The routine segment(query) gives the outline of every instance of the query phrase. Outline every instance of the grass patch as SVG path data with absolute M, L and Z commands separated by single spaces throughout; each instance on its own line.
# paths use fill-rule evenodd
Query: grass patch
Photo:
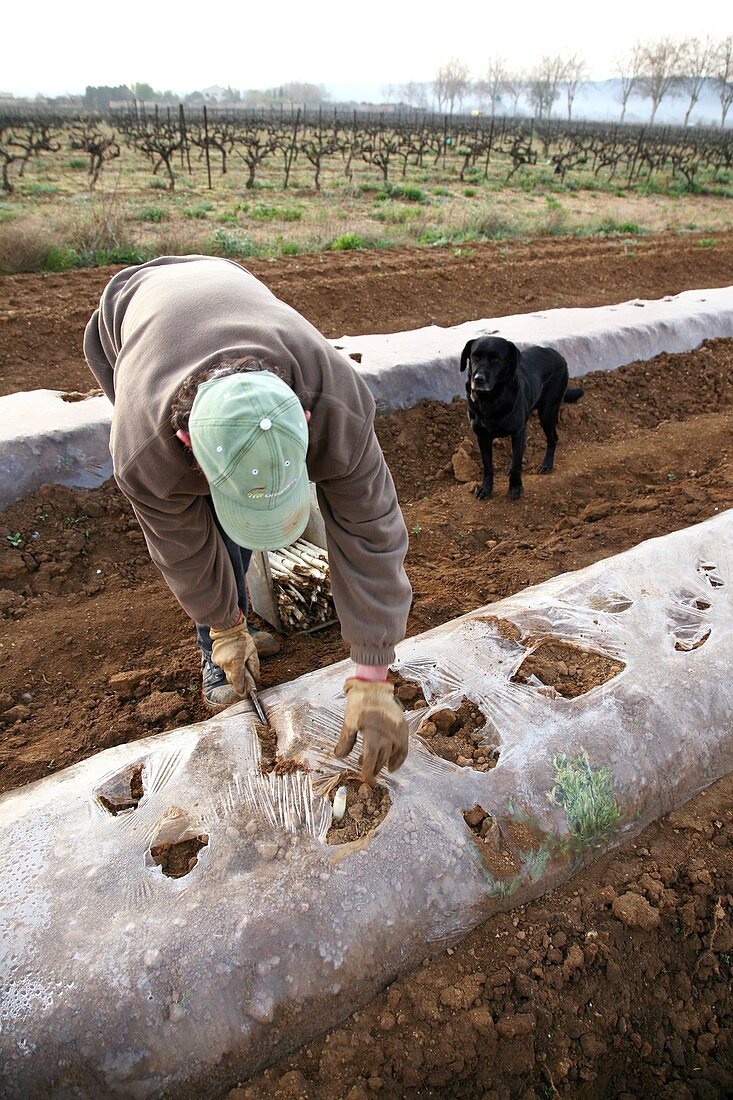
M 634 221 L 620 220 L 608 216 L 595 223 L 577 227 L 574 232 L 576 237 L 605 236 L 636 236 L 643 235 L 647 230 Z
M 211 237 L 210 248 L 212 255 L 228 258 L 245 258 L 260 255 L 263 250 L 247 236 L 240 236 L 222 228 L 215 229 Z
M 380 203 L 378 208 L 374 213 L 374 217 L 381 222 L 391 224 L 402 224 L 421 216 L 422 211 L 418 208 L 401 203 L 390 201 Z
M 363 238 L 354 232 L 350 231 L 341 235 L 333 240 L 329 246 L 330 250 L 341 251 L 367 249 L 369 246 Z
M 264 204 L 256 204 L 249 213 L 255 219 L 262 221 L 279 220 L 289 222 L 299 221 L 302 217 L 302 210 L 296 207 L 290 206 L 271 206 Z
M 591 767 L 586 753 L 571 758 L 564 753 L 557 754 L 553 761 L 555 785 L 550 793 L 553 801 L 564 809 L 573 834 L 586 844 L 598 839 L 620 820 L 621 812 L 615 797 L 613 773 L 609 765 L 596 770 Z
M 82 261 L 77 251 L 69 245 L 61 242 L 54 234 L 42 226 L 23 227 L 16 225 L 7 225 L 0 228 L 0 274 L 12 274 L 38 272 L 58 272 L 82 266 Z
M 80 258 L 77 252 L 72 248 L 62 245 L 51 245 L 42 262 L 41 270 L 48 272 L 58 272 L 72 269 L 80 266 Z
M 424 204 L 429 201 L 425 191 L 416 186 L 408 184 L 390 184 L 388 190 L 389 197 L 404 200 L 402 201 Z
M 468 198 L 476 197 L 477 192 L 476 188 L 472 187 L 466 187 L 463 191 L 463 195 Z
M 631 235 L 639 235 L 643 234 L 644 230 L 637 222 L 623 220 L 619 221 L 612 218 L 606 218 L 602 222 L 598 231 L 604 234 L 618 234 L 626 236 Z
M 24 195 L 31 197 L 49 197 L 58 195 L 62 191 L 60 187 L 54 184 L 50 184 L 37 182 L 24 183 L 23 190 Z
M 196 220 L 203 220 L 207 218 L 209 214 L 215 210 L 214 204 L 210 202 L 199 202 L 192 206 L 183 208 L 181 212 L 184 217 Z
M 144 206 L 136 215 L 135 220 L 148 223 L 159 223 L 167 219 L 168 216 L 166 210 L 158 206 Z
M 714 238 L 703 238 L 697 242 L 697 247 L 702 248 L 712 248 L 718 246 L 718 241 Z

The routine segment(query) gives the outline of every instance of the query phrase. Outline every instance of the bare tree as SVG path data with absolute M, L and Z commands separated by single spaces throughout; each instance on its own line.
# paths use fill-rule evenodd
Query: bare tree
M 449 116 L 453 115 L 456 104 L 460 106 L 467 93 L 469 86 L 469 69 L 466 64 L 454 58 L 439 68 L 433 83 L 433 87 L 440 111 L 447 109 Z
M 299 81 L 286 83 L 279 88 L 277 98 L 294 103 L 302 103 L 308 106 L 319 106 L 329 101 L 330 95 L 324 86 L 306 82 Z
M 714 66 L 715 82 L 718 88 L 721 107 L 721 118 L 720 125 L 722 129 L 725 125 L 727 113 L 733 101 L 733 35 L 729 35 L 719 43 L 716 53 Z
M 479 82 L 480 90 L 490 102 L 492 118 L 496 115 L 497 107 L 506 91 L 509 78 L 509 73 L 505 61 L 502 57 L 490 58 L 487 66 L 485 78 Z
M 652 107 L 649 123 L 653 124 L 659 106 L 665 96 L 676 91 L 681 75 L 680 69 L 683 53 L 681 44 L 668 37 L 642 45 L 642 65 L 639 85 L 644 94 L 651 99 Z
M 564 76 L 565 66 L 565 61 L 560 55 L 552 56 L 544 55 L 537 66 L 530 73 L 528 81 L 528 93 L 529 99 L 536 111 L 538 118 L 542 119 L 550 116 L 554 105 L 560 94 L 559 85 Z
M 573 104 L 579 90 L 584 86 L 587 78 L 587 66 L 585 60 L 577 55 L 572 55 L 565 64 L 563 77 L 565 85 L 568 116 L 568 121 L 571 121 Z
M 643 55 L 641 44 L 635 44 L 628 53 L 616 61 L 616 73 L 620 81 L 619 98 L 622 108 L 620 118 L 620 122 L 624 121 L 629 99 L 639 84 L 641 76 Z
M 688 38 L 681 43 L 682 51 L 680 66 L 682 74 L 680 78 L 679 86 L 689 97 L 683 125 L 688 126 L 690 116 L 699 99 L 706 81 L 714 75 L 716 48 L 714 41 L 708 37 L 703 41 L 697 38 Z
M 410 106 L 420 110 L 426 110 L 428 106 L 428 98 L 427 89 L 425 84 L 411 80 L 400 86 L 400 99 Z
M 505 79 L 504 85 L 507 96 L 512 100 L 512 117 L 517 116 L 518 102 L 523 93 L 527 90 L 528 84 L 528 80 L 522 72 L 510 72 Z

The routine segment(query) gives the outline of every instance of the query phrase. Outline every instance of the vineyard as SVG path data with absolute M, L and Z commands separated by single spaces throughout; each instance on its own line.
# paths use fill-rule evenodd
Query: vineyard
M 136 110 L 99 115 L 67 116 L 6 110 L 0 114 L 0 150 L 4 191 L 12 194 L 29 161 L 63 150 L 82 153 L 88 158 L 88 184 L 94 188 L 104 165 L 133 150 L 147 159 L 153 175 L 164 175 L 168 188 L 174 191 L 178 176 L 205 170 L 209 187 L 213 187 L 213 176 L 237 170 L 245 172 L 244 187 L 251 191 L 263 169 L 279 173 L 280 186 L 287 190 L 297 170 L 318 191 L 325 168 L 336 169 L 351 182 L 364 167 L 379 174 L 384 182 L 407 177 L 409 169 L 433 169 L 456 174 L 461 182 L 489 175 L 493 166 L 510 179 L 522 169 L 545 164 L 563 181 L 570 172 L 581 172 L 588 182 L 599 178 L 627 187 L 658 176 L 691 189 L 702 179 L 723 185 L 729 183 L 733 160 L 733 138 L 726 130 L 502 118 L 426 115 L 415 112 L 394 115 L 296 110 L 290 112 L 189 110 L 173 109 Z

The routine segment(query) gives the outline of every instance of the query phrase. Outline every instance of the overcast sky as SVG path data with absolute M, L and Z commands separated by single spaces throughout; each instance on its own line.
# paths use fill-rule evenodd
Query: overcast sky
M 494 4 L 457 0 L 444 5 L 408 4 L 401 0 L 374 0 L 361 4 L 339 0 L 285 0 L 258 4 L 229 0 L 193 5 L 134 0 L 113 5 L 99 0 L 39 0 L 35 3 L 17 1 L 7 6 L 2 17 L 3 61 L 0 71 L 0 90 L 20 95 L 79 93 L 89 84 L 127 84 L 138 81 L 182 93 L 219 83 L 241 89 L 271 87 L 294 79 L 325 84 L 384 84 L 432 80 L 439 65 L 454 56 L 468 63 L 473 77 L 481 75 L 490 56 L 503 56 L 510 65 L 527 68 L 543 54 L 583 54 L 595 80 L 613 76 L 615 58 L 639 40 L 667 35 L 724 37 L 733 32 L 733 4 L 728 0 L 710 0 L 703 4 L 672 4 L 667 0 L 618 0 L 594 5 L 585 0 L 524 0 Z

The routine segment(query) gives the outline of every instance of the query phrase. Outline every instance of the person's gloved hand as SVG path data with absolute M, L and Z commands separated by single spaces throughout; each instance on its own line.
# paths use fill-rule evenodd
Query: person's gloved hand
M 362 735 L 363 748 L 362 761 L 362 780 L 371 783 L 385 764 L 391 772 L 397 770 L 408 756 L 408 730 L 403 711 L 395 699 L 392 684 L 381 681 L 365 681 L 355 678 L 348 678 L 344 685 L 347 700 L 343 725 L 335 751 L 337 758 L 345 758 L 353 750 L 358 730 Z
M 209 629 L 212 642 L 212 659 L 224 672 L 228 681 L 239 695 L 246 696 L 255 687 L 260 674 L 259 660 L 255 644 L 248 629 L 244 619 L 228 629 Z

